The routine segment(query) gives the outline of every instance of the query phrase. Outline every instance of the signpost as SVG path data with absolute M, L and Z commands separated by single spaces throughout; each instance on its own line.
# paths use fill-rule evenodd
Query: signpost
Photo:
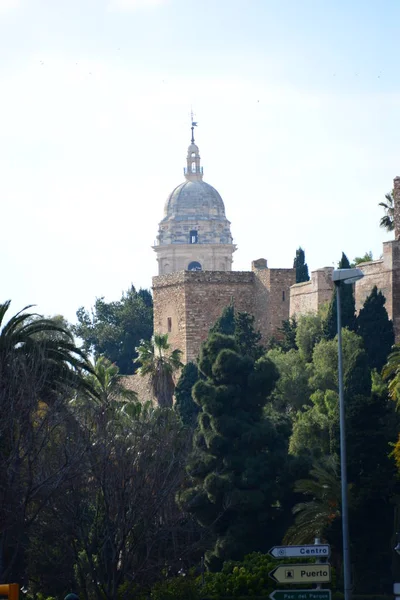
M 331 579 L 331 566 L 328 564 L 305 564 L 296 564 L 280 565 L 270 572 L 268 575 L 278 583 L 287 584 L 328 583 Z
M 330 554 L 330 544 L 314 544 L 312 545 L 286 546 L 275 546 L 268 551 L 270 555 L 276 558 L 301 558 L 329 558 Z
M 331 600 L 331 591 L 326 589 L 310 589 L 306 590 L 276 590 L 272 592 L 268 597 L 272 600 Z

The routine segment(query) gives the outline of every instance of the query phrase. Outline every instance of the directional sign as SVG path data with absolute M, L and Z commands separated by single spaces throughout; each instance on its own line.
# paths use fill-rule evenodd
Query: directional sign
M 269 554 L 276 558 L 281 558 L 290 557 L 294 558 L 304 557 L 309 558 L 313 557 L 324 558 L 328 558 L 330 555 L 330 545 L 326 544 L 315 544 L 313 545 L 289 546 L 275 546 L 269 550 Z
M 331 591 L 326 589 L 312 589 L 310 590 L 275 590 L 268 596 L 272 600 L 331 600 Z
M 280 565 L 270 572 L 269 576 L 277 582 L 287 584 L 294 583 L 325 583 L 330 581 L 331 577 L 331 566 L 328 564 L 290 564 L 286 565 Z

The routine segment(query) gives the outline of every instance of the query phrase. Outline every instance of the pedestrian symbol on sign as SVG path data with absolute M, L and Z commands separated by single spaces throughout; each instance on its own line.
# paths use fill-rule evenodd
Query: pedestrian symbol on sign
M 292 579 L 294 575 L 293 571 L 291 568 L 290 570 L 286 570 L 285 573 L 285 578 L 288 579 Z

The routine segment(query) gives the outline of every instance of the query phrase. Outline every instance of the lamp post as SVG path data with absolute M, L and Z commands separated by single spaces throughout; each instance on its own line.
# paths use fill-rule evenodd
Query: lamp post
M 348 520 L 347 473 L 345 422 L 344 389 L 343 388 L 343 368 L 342 341 L 341 296 L 341 286 L 344 284 L 353 284 L 364 276 L 361 270 L 357 268 L 351 269 L 338 269 L 333 271 L 332 279 L 336 287 L 337 301 L 337 318 L 338 340 L 338 371 L 339 393 L 340 436 L 340 453 L 341 475 L 342 520 L 343 556 L 344 588 L 344 594 L 345 600 L 351 600 L 351 576 Z

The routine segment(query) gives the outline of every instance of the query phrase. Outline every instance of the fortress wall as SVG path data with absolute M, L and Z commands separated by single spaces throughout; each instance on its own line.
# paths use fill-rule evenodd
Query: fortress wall
M 185 272 L 186 327 L 187 343 L 187 361 L 195 361 L 199 353 L 202 342 L 207 338 L 210 328 L 220 316 L 224 308 L 233 301 L 237 310 L 253 313 L 254 299 L 254 275 L 250 272 L 205 272 Z
M 278 329 L 282 327 L 282 321 L 289 319 L 290 297 L 290 289 L 295 281 L 295 269 L 282 269 L 254 268 L 255 277 L 255 298 L 254 313 L 256 321 L 256 327 L 262 332 L 264 343 L 272 336 L 279 337 L 279 333 Z
M 391 285 L 392 275 L 391 270 L 386 268 L 383 260 L 379 260 L 361 264 L 357 266 L 363 271 L 364 277 L 355 283 L 355 290 L 356 310 L 359 311 L 362 307 L 367 297 L 371 292 L 372 288 L 376 285 L 386 297 L 386 308 L 391 319 L 392 307 L 392 302 Z
M 163 334 L 168 333 L 168 338 L 172 348 L 178 348 L 183 352 L 182 357 L 182 362 L 186 362 L 187 358 L 186 335 L 186 311 L 185 292 L 183 272 L 179 272 L 168 275 L 153 277 L 154 326 L 154 332 Z M 168 319 L 171 319 L 171 331 L 168 330 Z
M 400 241 L 396 240 L 383 243 L 383 255 L 381 260 L 360 264 L 359 267 L 364 273 L 364 278 L 358 281 L 355 287 L 356 309 L 360 310 L 375 284 L 386 298 L 386 302 L 385 306 L 389 316 L 393 320 L 396 337 L 396 342 L 400 342 Z
M 330 302 L 332 296 L 333 288 L 332 277 L 333 267 L 326 267 L 312 272 L 310 281 L 292 285 L 290 292 L 290 316 L 300 315 L 317 312 L 319 307 L 325 303 Z

